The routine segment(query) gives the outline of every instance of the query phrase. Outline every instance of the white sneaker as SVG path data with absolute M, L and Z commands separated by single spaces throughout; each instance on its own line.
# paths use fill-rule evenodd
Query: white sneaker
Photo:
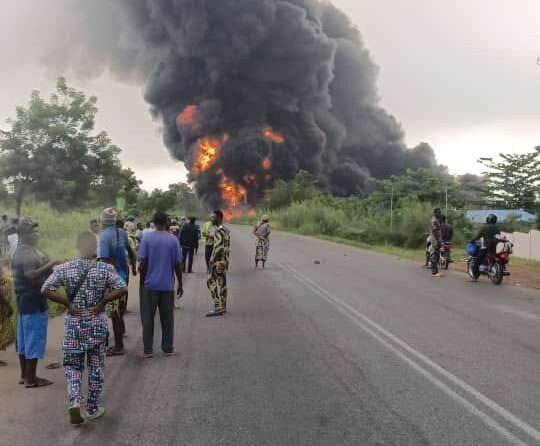
M 92 414 L 88 414 L 86 418 L 91 421 L 96 420 L 102 417 L 105 413 L 105 408 L 101 406 L 98 406 L 97 410 Z

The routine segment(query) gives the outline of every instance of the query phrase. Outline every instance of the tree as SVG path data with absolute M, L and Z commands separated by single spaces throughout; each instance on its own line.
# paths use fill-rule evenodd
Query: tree
M 276 210 L 286 207 L 295 202 L 300 202 L 311 199 L 317 196 L 321 195 L 321 190 L 316 178 L 308 172 L 299 171 L 293 180 L 287 182 L 283 180 L 277 180 L 272 189 L 268 190 L 263 203 L 264 207 L 270 210 Z
M 445 205 L 447 200 L 450 206 L 455 207 L 461 207 L 463 203 L 463 196 L 459 189 L 458 184 L 452 176 L 427 168 L 421 168 L 416 170 L 409 169 L 402 175 L 398 176 L 394 176 L 381 182 L 384 191 L 387 196 L 393 195 L 394 203 L 397 206 L 401 200 L 416 197 L 421 203 L 430 203 L 441 207 Z
M 485 166 L 487 170 L 484 174 L 486 178 L 486 185 L 489 191 L 490 199 L 493 205 L 509 209 L 524 209 L 530 212 L 538 211 L 537 196 L 539 191 L 540 181 L 540 146 L 535 148 L 532 152 L 525 154 L 500 154 L 500 160 L 494 162 L 493 158 L 480 158 L 479 162 Z
M 56 92 L 50 96 L 49 101 L 44 100 L 38 91 L 33 91 L 27 107 L 17 107 L 15 119 L 7 121 L 10 130 L 0 130 L 0 174 L 15 195 L 17 212 L 20 216 L 23 199 L 27 193 L 33 193 L 38 200 L 49 201 L 54 208 L 61 209 L 77 207 L 86 204 L 92 189 L 98 189 L 102 187 L 121 171 L 118 156 L 120 149 L 113 145 L 105 132 L 93 134 L 97 110 L 95 97 L 88 97 L 83 93 L 67 86 L 65 78 L 58 78 Z

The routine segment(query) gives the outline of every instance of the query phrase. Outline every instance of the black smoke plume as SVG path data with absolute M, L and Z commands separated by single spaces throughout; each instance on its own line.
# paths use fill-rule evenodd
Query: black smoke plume
M 62 63 L 87 75 L 109 70 L 121 81 L 142 83 L 153 115 L 162 121 L 164 142 L 174 157 L 186 163 L 199 195 L 210 206 L 231 205 L 223 200 L 224 179 L 246 192 L 245 201 L 255 205 L 266 189 L 277 178 L 290 179 L 301 169 L 315 174 L 331 193 L 338 195 L 363 194 L 371 177 L 384 178 L 409 168 L 430 167 L 435 164 L 434 152 L 426 143 L 412 150 L 405 146 L 403 132 L 397 120 L 380 106 L 376 83 L 378 71 L 358 31 L 342 12 L 329 3 L 311 0 L 78 0 L 65 4 L 73 12 L 64 30 L 65 45 L 56 46 L 62 50 L 48 56 L 49 63 Z M 219 157 L 208 166 L 198 164 L 201 142 L 206 137 L 220 144 Z

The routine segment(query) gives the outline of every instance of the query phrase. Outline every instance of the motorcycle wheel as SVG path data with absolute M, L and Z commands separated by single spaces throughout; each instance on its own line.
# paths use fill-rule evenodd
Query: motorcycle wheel
M 446 253 L 442 253 L 440 254 L 439 263 L 439 268 L 442 269 L 447 270 L 449 265 L 448 262 L 447 254 Z
M 471 258 L 470 257 L 467 261 L 467 272 L 470 278 L 473 279 L 477 279 L 474 274 L 473 271 L 473 259 Z
M 502 283 L 503 277 L 503 271 L 502 266 L 498 263 L 496 263 L 491 267 L 489 277 L 491 281 L 494 285 L 498 285 Z

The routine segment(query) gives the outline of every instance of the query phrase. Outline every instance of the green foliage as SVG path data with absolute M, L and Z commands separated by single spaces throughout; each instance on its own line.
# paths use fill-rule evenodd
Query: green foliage
M 120 173 L 120 164 L 118 160 L 119 148 L 113 145 L 105 132 L 101 132 L 96 135 L 92 134 L 97 110 L 95 97 L 87 97 L 84 93 L 68 87 L 65 78 L 58 78 L 56 91 L 46 102 L 37 91 L 33 91 L 28 107 L 16 107 L 16 118 L 8 121 L 9 129 L 0 132 L 0 173 L 16 195 L 18 214 L 25 194 L 32 193 L 37 200 L 50 202 L 55 209 L 77 208 L 86 205 L 93 188 L 98 192 L 103 189 L 107 195 L 111 189 L 106 186 Z
M 272 189 L 268 190 L 263 203 L 263 207 L 270 210 L 275 210 L 287 207 L 293 203 L 301 202 L 318 196 L 321 194 L 319 185 L 315 177 L 304 171 L 300 171 L 292 181 L 286 182 L 282 180 L 277 181 Z
M 536 147 L 534 151 L 526 154 L 500 154 L 500 160 L 495 161 L 491 158 L 482 158 L 478 161 L 483 164 L 487 170 L 484 174 L 486 177 L 486 184 L 491 196 L 491 200 L 494 206 L 510 209 L 524 209 L 529 212 L 533 213 L 538 210 L 537 196 L 538 196 L 540 184 L 540 147 Z

